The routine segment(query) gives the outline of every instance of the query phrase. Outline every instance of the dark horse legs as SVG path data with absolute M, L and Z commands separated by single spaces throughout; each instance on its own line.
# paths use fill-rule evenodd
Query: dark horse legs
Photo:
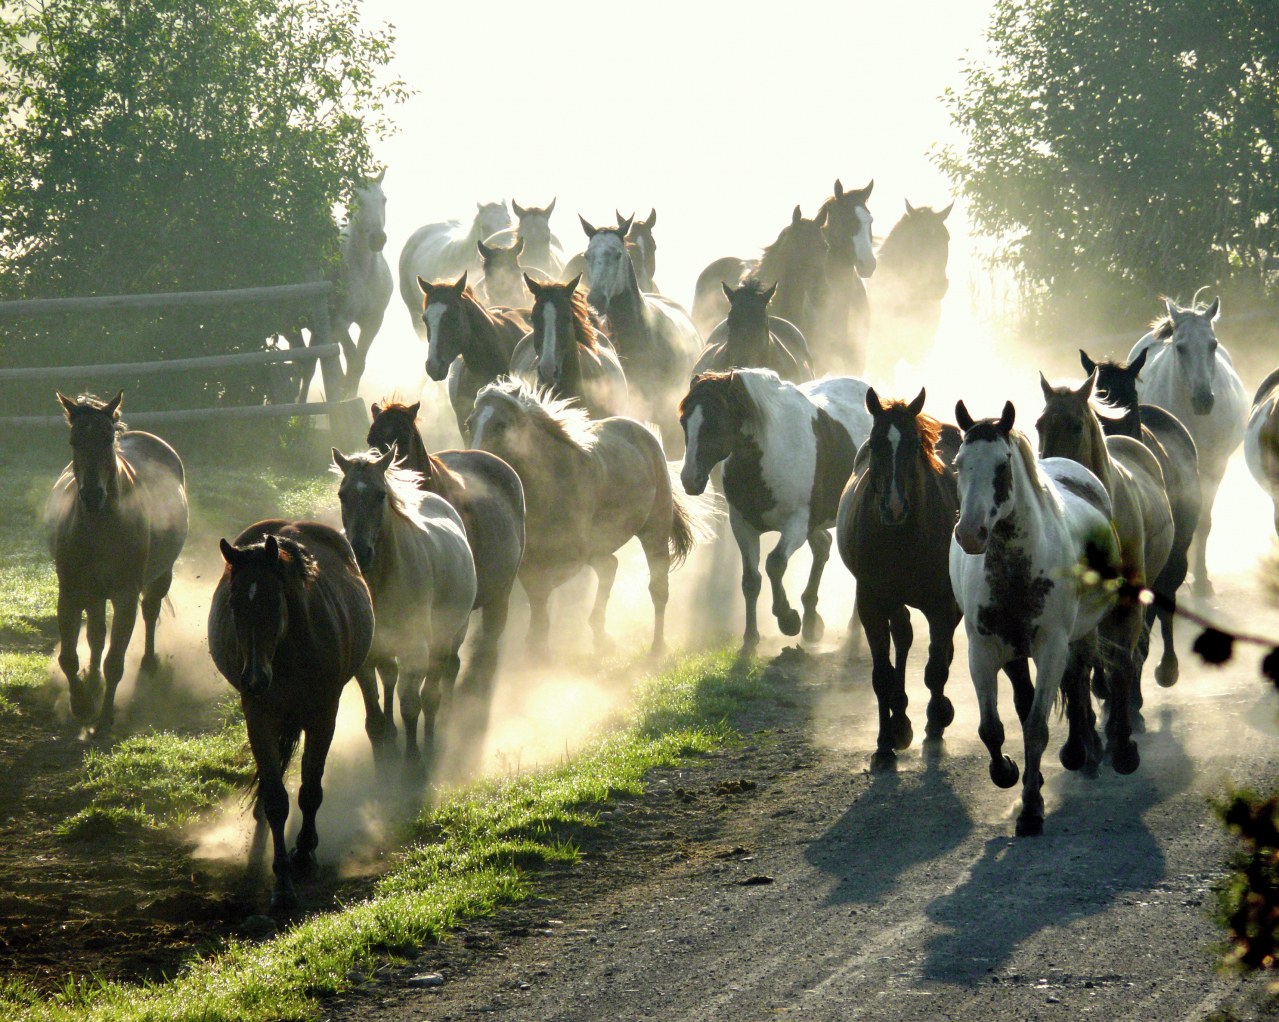
M 258 708 L 245 700 L 243 704 L 250 746 L 257 766 L 258 782 L 258 804 L 272 835 L 273 849 L 272 868 L 275 880 L 271 901 L 272 911 L 290 910 L 296 906 L 297 900 L 290 873 L 285 834 L 285 826 L 289 810 L 288 795 L 283 782 L 283 772 L 286 766 L 282 756 L 282 745 L 287 745 L 278 720 L 271 714 Z
M 315 822 L 317 813 L 323 799 L 322 776 L 334 732 L 338 708 L 336 700 L 306 732 L 302 762 L 299 806 L 302 812 L 302 823 L 295 852 L 289 864 L 298 871 L 312 870 L 315 864 L 314 850 L 318 845 L 318 835 Z
M 155 579 L 143 589 L 141 599 L 141 609 L 144 622 L 145 638 L 144 652 L 140 665 L 142 671 L 153 671 L 159 665 L 155 650 L 155 635 L 163 601 L 170 589 L 173 577 L 171 569 Z
M 859 600 L 858 608 L 872 660 L 872 685 L 878 702 L 879 726 L 876 751 L 872 757 L 871 766 L 874 770 L 890 769 L 896 764 L 896 750 L 907 748 L 914 736 L 906 714 L 906 699 L 903 682 L 905 673 L 892 663 L 890 643 L 896 642 L 898 663 L 903 669 L 910 644 L 908 611 L 902 606 L 891 611 L 878 601 L 865 597 Z M 902 631 L 899 613 L 906 617 L 906 632 Z
M 953 722 L 955 712 L 953 704 L 944 692 L 954 654 L 954 632 L 960 620 L 960 615 L 957 607 L 951 600 L 951 606 L 926 612 L 929 629 L 929 641 L 928 658 L 924 674 L 925 684 L 931 694 L 927 710 L 926 744 L 940 743 L 945 728 Z

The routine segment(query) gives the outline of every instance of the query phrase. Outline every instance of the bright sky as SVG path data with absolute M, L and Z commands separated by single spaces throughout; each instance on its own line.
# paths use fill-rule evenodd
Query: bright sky
M 394 265 L 405 237 L 423 223 L 472 215 L 476 201 L 516 197 L 523 205 L 543 205 L 558 196 L 552 226 L 570 253 L 585 243 L 575 215 L 611 223 L 615 206 L 625 214 L 658 208 L 658 284 L 679 301 L 689 301 L 696 272 L 715 256 L 754 251 L 777 236 L 797 201 L 810 216 L 839 176 L 849 188 L 877 181 L 871 208 L 881 235 L 899 218 L 905 196 L 915 204 L 944 205 L 950 198 L 947 183 L 926 158 L 931 146 L 952 134 L 938 96 L 957 79 L 961 55 L 980 46 L 991 0 L 854 2 L 714 3 L 655 0 L 641 4 L 413 3 L 402 0 L 365 0 L 366 19 L 396 25 L 398 57 L 393 70 L 419 93 L 394 113 L 402 131 L 376 148 L 387 167 L 389 257 Z M 393 309 L 387 323 L 407 326 Z

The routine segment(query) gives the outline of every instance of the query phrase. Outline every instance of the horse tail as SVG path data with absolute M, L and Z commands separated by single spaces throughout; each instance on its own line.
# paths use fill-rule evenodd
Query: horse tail
M 675 468 L 668 463 L 668 472 L 671 479 L 672 513 L 672 525 L 670 537 L 670 550 L 673 568 L 683 563 L 696 545 L 710 541 L 715 537 L 717 523 L 724 513 L 723 499 L 711 490 L 697 498 L 682 493 Z

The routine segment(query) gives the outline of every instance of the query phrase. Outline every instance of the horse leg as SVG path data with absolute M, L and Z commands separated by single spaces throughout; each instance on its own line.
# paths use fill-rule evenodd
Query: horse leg
M 650 649 L 650 657 L 655 659 L 660 657 L 665 651 L 664 634 L 665 613 L 669 597 L 670 548 L 668 536 L 641 537 L 649 574 L 649 591 L 654 610 L 654 629 L 652 645 Z
M 1179 660 L 1176 652 L 1174 631 L 1175 611 L 1164 607 L 1152 607 L 1147 609 L 1147 622 L 1150 627 L 1155 617 L 1159 621 L 1163 647 L 1161 659 L 1154 672 L 1156 682 L 1162 687 L 1171 687 L 1179 680 Z
M 1138 768 L 1140 759 L 1137 745 L 1132 740 L 1132 691 L 1136 670 L 1135 650 L 1142 619 L 1137 607 L 1120 604 L 1109 613 L 1099 628 L 1099 635 L 1105 644 L 1106 658 L 1114 660 L 1106 672 L 1111 680 L 1106 726 L 1106 750 L 1117 773 L 1130 774 Z
M 399 707 L 405 734 L 405 759 L 411 766 L 419 763 L 421 756 L 418 744 L 418 719 L 422 709 L 423 672 L 415 662 L 406 662 L 402 673 L 406 676 L 403 683 L 399 685 Z
M 909 651 L 913 642 L 913 628 L 910 621 L 909 609 L 903 603 L 894 609 L 889 618 L 889 624 L 895 655 L 893 691 L 893 725 L 896 749 L 908 749 L 913 741 L 913 728 L 907 715 L 908 698 L 905 687 L 905 670 Z
M 143 589 L 141 600 L 141 610 L 144 623 L 144 651 L 140 666 L 142 671 L 153 671 L 159 666 L 155 650 L 155 636 L 163 600 L 168 593 L 172 583 L 172 570 L 168 570 Z
M 892 712 L 895 700 L 896 672 L 891 664 L 889 614 L 875 600 L 861 600 L 857 609 L 866 638 L 872 660 L 871 680 L 878 706 L 879 727 L 875 751 L 871 760 L 871 769 L 876 771 L 890 769 L 896 765 L 896 744 L 892 718 Z
M 1011 788 L 1019 778 L 1019 768 L 1010 758 L 1002 753 L 1005 732 L 998 710 L 998 664 L 985 644 L 978 641 L 970 628 L 969 635 L 969 666 L 979 708 L 979 736 L 990 754 L 989 772 L 992 782 L 1002 788 Z
M 730 525 L 738 546 L 742 562 L 741 588 L 745 603 L 745 625 L 742 649 L 742 655 L 753 655 L 760 639 L 757 622 L 757 605 L 763 579 L 759 571 L 760 535 L 730 506 Z
M 376 666 L 371 659 L 367 659 L 356 672 L 355 676 L 364 703 L 366 715 L 365 729 L 371 743 L 375 759 L 379 759 L 389 740 L 394 738 L 394 725 L 389 723 L 379 703 L 378 695 Z
M 528 652 L 534 661 L 543 661 L 549 657 L 549 611 L 548 606 L 552 588 L 541 580 L 529 581 L 521 578 L 530 606 L 530 617 L 526 643 Z
M 1221 481 L 1220 477 L 1214 478 L 1202 477 L 1202 502 L 1199 522 L 1194 534 L 1193 542 L 1194 556 L 1194 578 L 1192 589 L 1195 596 L 1203 598 L 1212 596 L 1214 591 L 1208 576 L 1206 558 L 1206 550 L 1208 538 L 1212 525 L 1212 512 L 1216 494 Z
M 60 585 L 57 606 L 57 618 L 60 640 L 58 663 L 69 683 L 72 714 L 80 721 L 89 720 L 93 712 L 95 694 L 90 685 L 80 679 L 79 671 L 78 641 L 81 622 L 84 615 L 84 608 L 81 601 L 73 599 Z
M 466 733 L 477 740 L 486 732 L 495 682 L 501 635 L 504 631 L 509 611 L 509 592 L 499 595 L 481 610 L 481 624 L 473 651 L 458 687 L 462 704 L 463 727 Z
M 806 587 L 801 595 L 801 603 L 804 609 L 802 627 L 802 636 L 805 642 L 815 643 L 820 641 L 824 633 L 824 622 L 817 611 L 818 591 L 824 568 L 829 558 L 832 541 L 830 531 L 823 529 L 816 529 L 809 532 L 808 539 L 813 559 Z
M 307 873 L 314 869 L 316 863 L 314 851 L 318 844 L 316 816 L 323 799 L 322 780 L 325 764 L 334 732 L 338 707 L 335 699 L 315 727 L 307 729 L 301 767 L 301 783 L 298 800 L 303 817 L 295 851 L 289 862 L 294 872 Z
M 110 731 L 114 721 L 114 700 L 117 687 L 123 675 L 125 654 L 135 625 L 138 608 L 138 594 L 133 591 L 112 598 L 112 619 L 109 648 L 104 665 L 105 687 L 102 706 L 94 729 L 95 737 L 105 737 Z
M 1034 697 L 1023 727 L 1025 758 L 1022 793 L 1022 809 L 1016 823 L 1016 836 L 1035 836 L 1043 833 L 1044 817 L 1044 803 L 1042 794 L 1043 776 L 1041 770 L 1042 756 L 1049 738 L 1047 718 L 1057 695 L 1069 657 L 1069 646 L 1064 637 L 1045 644 L 1036 658 L 1036 680 Z
M 927 710 L 927 723 L 925 741 L 925 750 L 938 751 L 945 730 L 953 721 L 955 712 L 953 704 L 944 693 L 954 653 L 954 631 L 960 621 L 957 609 L 953 605 L 943 610 L 934 610 L 926 615 L 929 628 L 928 657 L 923 678 L 930 694 Z
M 279 751 L 280 739 L 278 724 L 272 717 L 244 703 L 247 733 L 257 769 L 257 805 L 271 831 L 273 846 L 272 869 L 275 879 L 271 902 L 271 911 L 287 911 L 296 907 L 297 900 L 289 871 L 289 860 L 285 838 L 285 826 L 288 814 L 288 795 L 283 782 L 283 769 Z
M 594 637 L 596 654 L 607 652 L 609 645 L 606 630 L 606 614 L 607 606 L 618 568 L 617 557 L 611 553 L 594 556 L 587 561 L 597 576 L 597 589 L 589 620 Z
M 102 680 L 102 662 L 106 644 L 107 631 L 106 614 L 106 601 L 94 599 L 85 609 L 87 639 L 89 648 L 89 660 L 86 677 L 95 688 Z
M 392 738 L 397 734 L 394 722 L 394 705 L 399 675 L 399 660 L 394 657 L 385 657 L 376 662 L 376 674 L 380 676 L 382 696 L 382 716 L 385 722 L 385 734 Z M 372 684 L 372 697 L 376 705 L 378 689 L 376 677 Z
M 358 388 L 372 344 L 380 329 L 385 312 L 378 311 L 359 324 L 359 337 L 354 349 L 354 357 L 348 359 L 346 382 L 346 393 L 354 394 Z
M 1069 728 L 1068 738 L 1059 753 L 1060 762 L 1065 769 L 1072 771 L 1083 770 L 1086 776 L 1095 777 L 1101 756 L 1100 741 L 1095 729 L 1095 716 L 1092 711 L 1090 677 L 1095 651 L 1095 639 L 1090 636 L 1070 644 L 1068 662 L 1062 679 L 1061 686 Z
M 1013 691 L 1014 708 L 1020 722 L 1025 723 L 1034 697 L 1034 684 L 1030 675 L 1028 658 L 1020 657 L 1008 662 L 1003 669 L 1011 684 Z
M 850 616 L 847 639 L 842 653 L 850 663 L 861 658 L 865 651 L 862 644 L 863 634 L 859 626 L 860 616 L 859 612 L 860 598 L 859 592 L 855 591 L 853 611 Z
M 808 535 L 807 513 L 791 516 L 782 526 L 777 544 L 766 559 L 766 571 L 770 581 L 772 593 L 772 611 L 783 634 L 790 636 L 800 634 L 802 624 L 800 614 L 789 603 L 783 585 L 785 571 L 790 559 Z
M 433 653 L 429 659 L 421 686 L 420 702 L 422 707 L 424 726 L 424 746 L 429 756 L 434 750 L 437 724 L 447 723 L 452 702 L 453 692 L 460 669 L 460 658 L 455 647 L 439 654 Z

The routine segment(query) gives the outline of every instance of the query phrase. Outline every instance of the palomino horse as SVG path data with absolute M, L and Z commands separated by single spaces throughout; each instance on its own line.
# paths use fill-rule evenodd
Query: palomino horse
M 953 635 L 961 617 L 948 574 L 949 546 L 959 505 L 955 474 L 936 452 L 943 425 L 922 413 L 925 391 L 908 404 L 899 400 L 882 404 L 873 388 L 866 393 L 866 405 L 874 420 L 868 440 L 859 453 L 856 473 L 848 482 L 838 508 L 835 543 L 844 562 L 857 581 L 857 609 L 872 657 L 872 683 L 880 710 L 877 749 L 871 761 L 873 770 L 893 767 L 897 750 L 909 747 L 914 733 L 906 711 L 905 667 L 913 636 L 908 607 L 915 607 L 925 615 L 929 629 L 928 659 L 923 678 L 929 691 L 926 743 L 936 747 L 954 716 L 954 706 L 944 693 L 954 650 Z M 890 657 L 890 642 L 896 649 L 896 664 Z
M 563 284 L 556 283 L 540 284 L 529 275 L 524 281 L 535 299 L 531 315 L 532 330 L 515 349 L 511 361 L 511 372 L 535 378 L 538 386 L 546 388 L 554 397 L 577 400 L 594 419 L 625 413 L 628 405 L 627 379 L 617 355 L 605 335 L 594 327 L 586 298 L 577 290 L 580 277 Z
M 777 290 L 777 284 L 767 288 L 752 277 L 736 288 L 722 285 L 729 302 L 728 316 L 711 333 L 693 369 L 694 376 L 710 371 L 725 371 L 738 368 L 764 368 L 773 370 L 782 378 L 796 384 L 811 380 L 813 373 L 806 340 L 800 330 L 785 319 L 768 315 L 768 305 Z
M 1147 357 L 1148 349 L 1133 364 L 1104 360 L 1097 364 L 1081 349 L 1080 354 L 1084 370 L 1090 374 L 1096 371 L 1095 393 L 1106 405 L 1105 414 L 1099 416 L 1103 430 L 1109 435 L 1125 435 L 1141 441 L 1159 462 L 1172 515 L 1174 534 L 1172 547 L 1163 569 L 1150 585 L 1153 590 L 1175 603 L 1176 595 L 1188 575 L 1188 557 L 1200 516 L 1202 501 L 1198 467 L 1198 452 L 1191 434 L 1176 417 L 1160 407 L 1138 403 L 1138 379 Z M 1179 675 L 1179 664 L 1174 641 L 1175 612 L 1163 604 L 1146 608 L 1147 626 L 1158 616 L 1163 640 L 1163 655 L 1155 670 L 1156 681 L 1166 687 L 1175 684 Z
M 815 358 L 815 369 L 819 372 L 862 372 L 865 365 L 870 329 L 870 311 L 863 278 L 868 278 L 876 271 L 876 259 L 872 242 L 873 219 L 866 205 L 874 186 L 873 179 L 864 188 L 845 191 L 837 179 L 832 196 L 825 200 L 817 219 L 824 223 L 825 247 L 824 288 L 817 294 L 821 302 L 812 324 L 796 321 L 808 339 Z
M 1206 308 L 1182 308 L 1166 300 L 1166 313 L 1132 349 L 1128 358 L 1130 365 L 1148 348 L 1150 352 L 1138 387 L 1142 402 L 1164 408 L 1183 423 L 1194 439 L 1199 457 L 1198 465 L 1203 498 L 1200 518 L 1195 537 L 1193 592 L 1201 596 L 1212 592 L 1206 564 L 1206 544 L 1211 529 L 1213 504 L 1230 455 L 1243 441 L 1248 404 L 1246 395 L 1227 351 L 1218 341 L 1212 326 L 1220 311 L 1219 298 Z
M 934 341 L 940 318 L 942 301 L 948 290 L 947 266 L 950 236 L 945 222 L 953 207 L 953 202 L 939 211 L 926 206 L 916 207 L 905 201 L 906 211 L 889 232 L 877 251 L 877 269 L 869 290 L 873 308 L 875 336 L 885 349 L 915 357 L 922 355 Z
M 607 318 L 612 344 L 624 363 L 629 384 L 642 400 L 645 419 L 663 424 L 664 433 L 671 429 L 668 409 L 671 398 L 682 391 L 702 345 L 698 331 L 680 305 L 660 295 L 642 294 L 624 242 L 631 223 L 625 220 L 618 228 L 596 227 L 580 218 L 588 239 L 586 258 L 591 284 L 589 303 Z
M 429 453 L 415 424 L 420 404 L 372 404 L 372 420 L 366 440 L 371 448 L 397 452 L 402 468 L 417 473 L 419 486 L 447 500 L 461 517 L 472 552 L 478 581 L 474 608 L 482 613 L 478 642 L 462 679 L 461 690 L 477 698 L 479 711 L 486 714 L 490 704 L 501 638 L 506 626 L 510 596 L 523 555 L 525 540 L 525 505 L 523 487 L 516 472 L 502 460 L 483 451 L 455 450 Z M 389 723 L 392 717 L 392 689 L 384 688 L 384 713 Z
M 297 901 L 290 873 L 314 867 L 318 837 L 315 820 L 323 795 L 321 777 L 334 732 L 341 692 L 368 655 L 374 632 L 373 610 L 368 590 L 347 540 L 336 530 L 318 523 L 266 520 L 244 529 L 232 544 L 222 539 L 220 545 L 226 566 L 213 594 L 208 622 L 208 645 L 215 667 L 240 694 L 250 747 L 257 767 L 257 801 L 273 836 L 275 885 L 270 905 L 277 910 L 294 908 Z M 306 732 L 299 803 L 303 818 L 294 856 L 287 853 L 285 830 L 290 802 L 283 779 L 302 732 Z
M 1018 766 L 1002 752 L 1005 732 L 998 711 L 997 671 L 1014 660 L 1030 656 L 1036 665 L 1033 697 L 1022 721 L 1025 755 L 1021 811 L 1016 824 L 1017 835 L 1042 834 L 1044 818 L 1041 761 L 1048 739 L 1048 714 L 1063 683 L 1084 687 L 1094 631 L 1115 600 L 1105 586 L 1080 586 L 1074 577 L 1084 562 L 1116 574 L 1121 570 L 1119 545 L 1111 521 L 1111 504 L 1103 483 L 1075 461 L 1055 458 L 1037 462 L 1027 437 L 1013 429 L 1015 410 L 1008 401 L 1000 418 L 974 421 L 961 400 L 955 411 L 965 439 L 955 460 L 961 509 L 950 547 L 949 564 L 952 588 L 964 617 L 969 649 L 969 667 L 980 711 L 979 736 L 990 752 L 990 779 L 1000 787 L 1011 788 L 1018 779 Z M 1061 756 L 1070 770 L 1083 766 L 1087 729 L 1079 711 L 1087 696 L 1072 701 L 1071 738 Z
M 1095 373 L 1078 388 L 1053 388 L 1041 374 L 1040 381 L 1046 406 L 1037 423 L 1040 456 L 1072 459 L 1091 471 L 1107 489 L 1113 511 L 1112 519 L 1119 542 L 1124 580 L 1145 587 L 1161 574 L 1172 548 L 1174 536 L 1173 521 L 1161 469 L 1155 456 L 1140 441 L 1124 435 L 1106 436 L 1091 403 Z M 1131 739 L 1132 730 L 1141 730 L 1141 676 L 1148 644 L 1143 642 L 1144 612 L 1135 600 L 1122 600 L 1103 618 L 1098 630 L 1104 654 L 1096 672 L 1105 679 L 1100 691 L 1108 696 L 1107 736 L 1116 770 L 1124 774 L 1136 769 L 1139 754 Z
M 381 186 L 385 174 L 383 170 L 376 178 L 368 179 L 356 190 L 348 223 L 343 229 L 340 241 L 340 278 L 337 304 L 332 325 L 342 346 L 346 364 L 345 386 L 347 393 L 354 394 L 358 387 L 372 343 L 381 326 L 393 289 L 392 275 L 383 251 L 387 240 L 385 231 L 386 199 Z M 353 324 L 359 327 L 359 341 L 351 341 L 350 329 Z
M 724 461 L 723 488 L 729 507 L 729 521 L 741 555 L 746 618 L 742 652 L 753 653 L 760 639 L 755 610 L 761 586 L 759 563 L 761 533 L 779 531 L 779 540 L 765 562 L 772 589 L 772 610 L 783 633 L 817 642 L 825 630 L 817 609 L 818 589 L 831 544 L 829 528 L 834 525 L 841 493 L 853 470 L 857 450 L 870 433 L 871 417 L 866 407 L 867 384 L 849 377 L 832 377 L 795 387 L 770 370 L 750 369 L 698 375 L 678 407 L 687 445 L 680 477 L 687 494 L 703 494 L 713 467 Z M 814 559 L 802 600 L 803 618 L 788 601 L 782 580 L 791 555 L 807 540 Z
M 606 646 L 605 614 L 618 563 L 614 552 L 635 535 L 640 541 L 649 567 L 649 593 L 654 607 L 653 654 L 664 649 L 664 619 L 672 564 L 678 565 L 709 530 L 708 512 L 675 495 L 660 440 L 640 423 L 623 416 L 591 421 L 583 410 L 509 378 L 485 387 L 477 397 L 471 424 L 471 445 L 505 459 L 520 475 L 527 499 L 527 546 L 519 577 L 530 600 L 529 646 L 539 654 L 547 653 L 549 625 L 548 602 L 551 592 L 589 564 L 598 576 L 598 587 L 590 622 L 598 648 Z
M 421 317 L 421 301 L 416 281 L 419 277 L 429 281 L 451 279 L 478 266 L 477 243 L 511 226 L 511 218 L 504 202 L 492 203 L 477 203 L 476 214 L 468 229 L 456 220 L 425 225 L 411 235 L 401 252 L 398 269 L 400 295 L 407 308 L 419 339 L 427 340 Z
M 565 261 L 560 241 L 549 229 L 549 217 L 553 212 L 557 201 L 553 198 L 550 204 L 543 208 L 533 207 L 525 208 L 513 200 L 511 204 L 517 218 L 517 225 L 503 229 L 484 239 L 488 246 L 506 246 L 514 244 L 518 241 L 523 243 L 524 264 L 539 269 L 552 276 L 562 273 Z
M 427 374 L 435 381 L 447 380 L 449 396 L 462 436 L 478 389 L 510 371 L 512 354 L 517 344 L 530 330 L 527 311 L 498 307 L 486 309 L 467 285 L 467 273 L 452 283 L 430 283 L 420 278 L 417 283 L 423 300 L 422 318 L 428 343 Z
M 105 692 L 94 732 L 104 737 L 113 725 L 115 692 L 123 674 L 125 655 L 136 619 L 140 595 L 145 631 L 145 647 L 141 665 L 144 672 L 156 668 L 155 633 L 162 603 L 171 586 L 173 565 L 183 547 L 189 526 L 184 471 L 180 458 L 166 442 L 147 432 L 127 430 L 119 417 L 123 392 L 107 403 L 86 395 L 76 400 L 57 394 L 69 425 L 72 460 L 55 483 L 46 505 L 44 520 L 58 580 L 57 618 L 60 641 L 59 664 L 69 682 L 72 714 L 85 723 L 93 717 L 98 688 L 105 675 Z M 80 679 L 77 646 L 82 617 L 87 617 L 89 664 L 86 678 Z M 104 663 L 107 600 L 113 605 L 109 650 Z
M 1275 506 L 1274 525 L 1279 534 L 1279 370 L 1275 370 L 1266 377 L 1254 396 L 1251 414 L 1247 424 L 1244 442 L 1245 457 L 1249 469 L 1254 478 L 1270 497 Z
M 375 671 L 383 676 L 384 687 L 393 690 L 401 669 L 407 682 L 399 686 L 399 701 L 406 739 L 406 756 L 410 762 L 418 761 L 417 724 L 419 712 L 423 712 L 426 750 L 432 749 L 437 710 L 450 702 L 460 668 L 460 652 L 477 592 L 476 569 L 460 515 L 444 498 L 420 488 L 416 473 L 392 467 L 396 451 L 373 451 L 345 456 L 333 448 L 333 463 L 343 477 L 339 490 L 343 526 L 372 597 L 376 619 L 372 648 L 357 673 L 366 706 L 366 727 L 375 742 L 385 736 L 388 720 L 379 706 Z

